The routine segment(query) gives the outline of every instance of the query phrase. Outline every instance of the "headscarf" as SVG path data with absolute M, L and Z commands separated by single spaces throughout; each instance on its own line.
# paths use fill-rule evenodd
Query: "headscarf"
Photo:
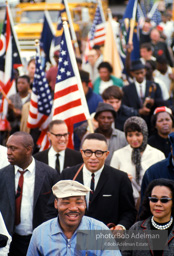
M 136 168 L 136 180 L 137 184 L 140 184 L 140 171 L 142 170 L 141 163 L 141 151 L 142 153 L 145 149 L 147 145 L 148 137 L 148 130 L 146 122 L 140 117 L 134 116 L 127 119 L 124 125 L 124 130 L 125 132 L 128 126 L 131 127 L 131 124 L 137 124 L 140 129 L 140 131 L 143 135 L 143 141 L 140 147 L 138 148 L 133 148 L 132 153 L 131 159 Z

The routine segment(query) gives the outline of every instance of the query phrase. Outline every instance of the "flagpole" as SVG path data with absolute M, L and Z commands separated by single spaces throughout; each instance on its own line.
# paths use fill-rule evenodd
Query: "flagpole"
M 21 57 L 19 46 L 18 39 L 16 33 L 14 29 L 14 24 L 13 19 L 11 13 L 10 7 L 9 6 L 8 1 L 6 1 L 7 9 L 8 9 L 9 17 L 11 25 L 11 29 L 13 33 L 13 35 L 15 39 L 16 44 L 20 59 L 22 63 L 22 66 L 25 67 L 23 60 Z
M 92 124 L 90 117 L 90 115 L 88 107 L 85 96 L 81 81 L 77 64 L 74 53 L 73 48 L 71 43 L 68 43 L 67 45 L 72 62 L 73 67 L 75 76 L 77 80 L 78 87 L 81 95 L 81 100 L 85 109 L 85 115 L 87 119 L 89 127 L 90 132 L 92 133 L 94 132 Z M 67 21 L 63 19 L 63 27 L 65 35 L 66 41 L 67 42 L 71 42 L 71 40 L 68 27 Z
M 98 0 L 98 1 L 100 8 L 101 15 L 104 22 L 106 22 L 106 20 L 104 14 L 102 5 L 101 0 Z
M 68 5 L 67 0 L 64 0 L 64 2 L 65 6 L 68 19 L 70 27 L 72 38 L 75 49 L 76 54 L 79 58 L 80 57 L 80 53 L 78 44 L 76 35 L 74 29 L 72 20 Z
M 132 44 L 133 40 L 133 36 L 134 30 L 136 19 L 137 4 L 137 0 L 136 1 L 136 3 L 134 7 L 133 12 L 132 19 L 130 21 L 130 28 L 129 39 L 128 43 L 131 44 Z

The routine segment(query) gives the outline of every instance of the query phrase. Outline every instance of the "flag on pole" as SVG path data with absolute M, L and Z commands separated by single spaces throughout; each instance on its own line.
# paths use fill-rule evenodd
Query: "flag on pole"
M 133 50 L 131 53 L 131 60 L 134 60 L 140 58 L 139 41 L 139 31 L 137 21 L 137 14 L 138 4 L 138 0 L 129 0 L 128 4 L 125 11 L 123 18 L 124 23 L 127 30 L 127 43 L 132 43 L 133 45 Z
M 45 76 L 45 73 L 42 68 L 40 59 L 39 55 L 39 51 L 37 48 L 36 55 L 36 67 L 33 84 L 31 97 L 29 114 L 28 119 L 27 126 L 30 128 L 40 128 L 41 132 L 41 136 L 38 140 L 37 144 L 41 147 L 40 150 L 45 150 L 49 145 L 48 141 L 46 138 L 46 134 L 48 126 L 52 118 L 52 98 L 50 89 Z
M 92 49 L 94 45 L 103 45 L 105 41 L 106 30 L 105 26 L 105 21 L 102 7 L 100 3 L 97 6 L 93 23 L 90 31 L 88 36 L 89 48 L 90 49 Z
M 113 30 L 111 22 L 111 19 L 109 19 L 106 28 L 106 35 L 104 47 L 103 56 L 103 60 L 108 62 L 112 65 L 113 69 L 113 75 L 120 78 L 122 74 L 123 64 L 120 57 L 118 50 L 118 48 L 115 36 Z
M 7 96 L 8 97 L 17 92 L 16 91 L 14 76 L 14 70 L 12 69 L 22 66 L 22 63 L 18 46 L 17 38 L 14 31 L 13 30 L 13 23 L 9 7 L 7 3 L 6 8 L 6 12 L 0 39 L 0 85 L 2 89 Z M 7 114 L 8 106 L 7 100 L 3 97 L 2 96 L 1 106 L 0 110 L 1 120 L 5 120 Z
M 89 112 L 86 101 L 80 78 L 74 53 L 71 41 L 68 27 L 66 22 L 63 23 L 64 30 L 61 41 L 61 45 L 59 61 L 58 72 L 56 82 L 54 97 L 53 115 L 53 119 L 59 119 L 64 120 L 67 124 L 70 133 L 73 134 L 73 124 L 79 122 L 83 121 L 89 118 Z M 68 147 L 74 147 L 71 140 Z
M 55 34 L 54 27 L 53 27 L 51 19 L 49 14 L 47 10 L 46 12 L 45 10 L 44 15 L 43 29 L 42 31 L 40 41 L 40 46 L 43 50 L 45 54 L 45 63 L 47 62 L 51 62 L 51 54 L 50 52 L 51 44 Z

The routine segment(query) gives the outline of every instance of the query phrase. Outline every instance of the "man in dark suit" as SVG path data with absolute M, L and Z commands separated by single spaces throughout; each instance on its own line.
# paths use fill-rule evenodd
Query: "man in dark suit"
M 147 122 L 148 126 L 149 126 L 151 114 L 152 114 L 154 109 L 158 106 L 162 104 L 163 105 L 164 103 L 162 99 L 162 95 L 161 90 L 158 84 L 152 81 L 146 81 L 145 77 L 146 73 L 145 67 L 140 60 L 134 60 L 136 61 L 132 61 L 130 70 L 131 74 L 134 79 L 134 82 L 129 84 L 128 86 L 124 86 L 123 89 L 124 94 L 123 97 L 123 104 L 128 105 L 126 106 L 131 107 L 138 111 L 139 115 Z
M 127 229 L 134 223 L 136 215 L 136 211 L 134 205 L 133 193 L 132 190 L 131 183 L 126 173 L 123 172 L 109 166 L 105 165 L 105 160 L 109 153 L 106 139 L 103 134 L 94 133 L 92 134 L 88 134 L 84 139 L 82 146 L 81 152 L 84 162 L 82 169 L 78 172 L 81 165 L 79 165 L 69 168 L 65 169 L 61 174 L 60 179 L 73 179 L 76 174 L 75 180 L 80 182 L 85 185 L 91 188 L 91 192 L 86 196 L 87 207 L 86 214 L 87 216 L 95 218 L 107 224 L 111 223 L 114 228 L 118 230 Z
M 53 169 L 43 163 L 35 160 L 32 156 L 32 152 L 34 144 L 30 134 L 23 132 L 17 132 L 10 136 L 7 142 L 7 154 L 10 165 L 0 170 L 0 186 L 1 190 L 0 201 L 0 210 L 4 219 L 9 234 L 12 235 L 12 241 L 9 255 L 14 256 L 21 256 L 26 255 L 27 250 L 33 229 L 48 219 L 52 217 L 50 209 L 49 210 L 51 215 L 46 217 L 47 205 L 49 199 L 52 194 L 51 190 L 52 186 L 56 183 L 59 178 L 59 174 Z
M 34 158 L 49 165 L 51 167 L 57 169 L 57 170 L 60 174 L 64 168 L 73 166 L 75 165 L 83 162 L 80 152 L 67 148 L 69 137 L 68 129 L 66 123 L 62 120 L 54 120 L 49 124 L 48 131 L 48 136 L 51 142 L 52 146 L 48 149 L 44 151 L 38 153 L 34 155 Z

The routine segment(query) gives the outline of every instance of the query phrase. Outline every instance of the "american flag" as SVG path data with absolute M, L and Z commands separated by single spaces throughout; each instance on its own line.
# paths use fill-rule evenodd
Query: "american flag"
M 42 68 L 38 50 L 36 52 L 36 62 L 35 60 L 36 65 L 36 69 L 34 77 L 32 92 L 31 96 L 30 107 L 27 125 L 30 128 L 38 128 L 42 131 L 41 136 L 39 139 L 41 150 L 45 150 L 48 145 L 48 141 L 45 138 L 48 125 L 50 123 L 52 116 L 52 104 L 53 106 L 51 92 L 45 76 L 45 73 Z M 42 145 L 43 141 L 46 144 Z
M 93 23 L 91 29 L 89 33 L 88 39 L 89 43 L 89 49 L 93 49 L 91 48 L 95 45 L 103 45 L 105 41 L 106 29 L 105 21 L 103 12 L 101 4 L 99 3 L 97 6 Z
M 61 46 L 59 61 L 58 72 L 56 82 L 54 97 L 54 104 L 53 119 L 60 119 L 65 120 L 67 124 L 70 132 L 72 133 L 72 125 L 75 123 L 86 120 L 89 116 L 89 112 L 83 90 L 78 70 L 72 45 L 68 28 L 67 23 L 65 23 L 64 31 L 62 35 Z
M 14 31 L 13 30 L 13 22 L 11 16 L 10 10 L 8 4 L 6 6 L 6 12 L 4 22 L 0 39 L 0 85 L 3 90 L 7 96 L 8 97 L 17 92 L 16 91 L 14 76 L 14 71 L 13 69 L 23 65 L 20 56 L 17 39 Z M 1 118 L 5 120 L 6 115 L 7 113 L 8 105 L 6 100 L 2 97 L 1 107 L 0 111 L 1 115 Z

